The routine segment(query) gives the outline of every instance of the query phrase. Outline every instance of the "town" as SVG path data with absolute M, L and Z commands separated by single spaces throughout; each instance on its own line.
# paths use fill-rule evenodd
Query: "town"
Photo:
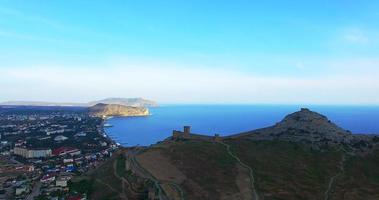
M 104 118 L 100 117 L 92 116 L 80 109 L 45 109 L 33 108 L 29 109 L 15 108 L 9 109 L 1 109 L 0 116 L 0 135 L 1 139 L 0 150 L 0 199 L 26 199 L 30 200 L 35 199 L 86 199 L 86 194 L 79 193 L 70 185 L 70 181 L 73 177 L 78 176 L 94 168 L 111 156 L 113 152 L 117 149 L 117 145 L 110 139 L 108 138 L 103 129 Z

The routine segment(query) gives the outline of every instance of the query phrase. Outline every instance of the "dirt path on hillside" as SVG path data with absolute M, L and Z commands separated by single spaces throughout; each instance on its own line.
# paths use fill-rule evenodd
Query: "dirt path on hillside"
M 114 176 L 118 178 L 118 180 L 119 178 L 122 184 L 122 192 L 120 196 L 122 197 L 120 198 L 127 199 L 128 199 L 127 196 L 125 188 L 125 182 L 124 178 L 118 175 L 117 172 L 117 162 L 118 162 L 116 158 L 113 163 L 113 172 Z
M 241 198 L 244 200 L 252 200 L 253 198 L 253 193 L 251 185 L 251 183 L 248 170 L 242 166 L 238 164 L 237 167 L 236 185 L 237 185 L 240 192 Z
M 136 156 L 139 152 L 139 150 L 131 150 L 125 153 L 125 154 L 130 160 L 130 165 L 133 172 L 142 177 L 148 179 L 154 183 L 154 187 L 156 188 L 158 192 L 158 196 L 159 200 L 168 200 L 168 198 L 164 191 L 160 182 L 160 181 L 151 174 L 144 168 L 142 167 L 138 161 L 137 162 Z
M 337 178 L 343 174 L 344 174 L 344 164 L 346 160 L 346 158 L 345 154 L 343 154 L 340 162 L 340 167 L 339 165 L 340 170 L 337 174 L 330 178 L 330 179 L 327 190 L 326 189 L 324 196 L 325 194 L 325 196 L 324 200 L 330 200 L 330 193 L 335 183 Z
M 252 168 L 247 165 L 240 160 L 239 157 L 238 157 L 232 153 L 230 145 L 227 144 L 223 142 L 218 142 L 221 144 L 225 146 L 227 151 L 229 155 L 235 159 L 242 167 L 246 168 L 249 172 L 250 180 L 251 184 L 251 188 L 253 193 L 254 200 L 259 200 L 259 197 L 255 188 L 255 181 L 254 174 Z
M 163 154 L 160 149 L 154 149 L 156 150 L 151 150 L 138 155 L 136 158 L 140 165 L 146 170 L 153 176 L 159 180 L 162 184 L 163 189 L 164 189 L 168 196 L 174 200 L 184 200 L 184 192 L 180 185 L 186 180 L 186 176 L 175 166 L 171 163 L 169 159 L 165 156 Z
M 119 191 L 114 188 L 110 185 L 104 182 L 99 179 L 96 179 L 94 180 L 106 186 L 114 192 L 117 193 L 119 193 Z M 126 200 L 127 200 L 127 197 L 123 195 L 118 196 L 121 198 L 119 199 Z

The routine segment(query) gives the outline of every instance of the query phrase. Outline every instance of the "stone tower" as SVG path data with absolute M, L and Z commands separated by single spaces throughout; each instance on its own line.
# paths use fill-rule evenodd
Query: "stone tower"
M 184 126 L 184 136 L 186 137 L 190 135 L 191 131 L 190 129 L 192 128 L 189 126 Z
M 218 142 L 221 141 L 221 138 L 219 134 L 215 134 L 214 137 L 214 141 Z

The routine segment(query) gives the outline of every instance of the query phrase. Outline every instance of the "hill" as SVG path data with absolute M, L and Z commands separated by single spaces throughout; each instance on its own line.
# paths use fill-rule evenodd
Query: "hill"
M 158 105 L 156 102 L 149 100 L 141 98 L 109 98 L 101 100 L 89 102 L 88 104 L 91 106 L 101 103 L 104 104 L 115 104 L 127 106 L 140 107 L 157 107 Z
M 35 101 L 7 101 L 5 102 L 1 102 L 0 105 L 5 106 L 50 106 L 54 107 L 59 106 L 83 106 L 83 107 L 88 105 L 85 103 L 79 103 L 61 102 L 53 102 Z
M 104 174 L 119 174 L 122 188 L 118 192 L 118 196 L 125 196 L 131 199 L 141 199 L 154 196 L 163 199 L 259 199 L 272 200 L 282 199 L 295 200 L 308 199 L 312 200 L 325 199 L 379 199 L 379 137 L 375 135 L 354 135 L 331 122 L 324 116 L 306 109 L 286 116 L 282 121 L 271 127 L 234 135 L 229 137 L 211 137 L 185 132 L 175 131 L 172 137 L 146 148 L 131 148 L 119 150 L 118 158 L 123 164 L 113 160 L 114 165 L 119 167 L 107 172 L 100 171 Z M 92 196 L 93 199 L 109 198 L 105 195 Z M 135 188 L 139 188 L 139 193 L 135 193 Z
M 348 149 L 351 151 L 359 151 L 364 152 L 369 150 L 372 145 L 373 135 L 353 134 L 350 131 L 342 129 L 332 122 L 325 116 L 304 108 L 299 111 L 288 115 L 281 121 L 274 126 L 256 130 L 227 137 L 237 139 L 235 138 L 254 140 L 258 141 L 261 140 L 269 140 L 267 141 L 277 140 L 295 142 L 304 144 L 313 148 L 322 148 L 322 146 L 331 146 Z
M 101 100 L 97 101 L 93 101 L 86 103 L 81 103 L 59 102 L 53 102 L 31 101 L 9 101 L 0 103 L 0 105 L 7 106 L 67 106 L 84 107 L 88 107 L 93 106 L 100 103 L 107 104 L 117 104 L 126 106 L 141 107 L 155 107 L 159 105 L 155 102 L 150 100 L 148 100 L 141 98 L 108 98 Z
M 115 104 L 104 104 L 100 103 L 95 105 L 88 108 L 88 111 L 90 115 L 99 116 L 148 116 L 149 114 L 149 110 L 147 109 L 148 108 L 127 106 Z

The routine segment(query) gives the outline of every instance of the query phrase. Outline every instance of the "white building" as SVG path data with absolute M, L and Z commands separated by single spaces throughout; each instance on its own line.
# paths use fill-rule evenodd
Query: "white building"
M 20 195 L 24 193 L 28 192 L 28 188 L 24 186 L 20 187 L 17 187 L 15 191 L 15 195 Z
M 56 179 L 56 186 L 59 187 L 67 187 L 67 185 L 68 181 L 72 178 L 69 176 L 63 176 Z
M 54 141 L 58 142 L 67 140 L 69 138 L 62 135 L 58 135 L 60 136 L 56 136 L 54 139 Z
M 47 157 L 51 156 L 52 152 L 51 149 L 29 149 L 22 147 L 16 147 L 13 149 L 13 153 L 17 155 L 21 156 L 25 158 L 36 158 Z

